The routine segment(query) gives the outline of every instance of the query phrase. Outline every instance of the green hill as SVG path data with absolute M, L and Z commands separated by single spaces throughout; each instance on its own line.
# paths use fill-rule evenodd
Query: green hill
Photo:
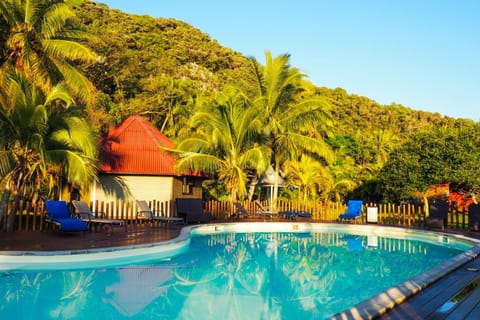
M 103 130 L 120 122 L 132 114 L 142 114 L 169 136 L 174 139 L 198 101 L 210 99 L 229 82 L 241 83 L 248 91 L 250 84 L 248 68 L 249 60 L 241 54 L 225 47 L 200 30 L 184 22 L 169 18 L 157 18 L 128 14 L 99 3 L 88 2 L 76 8 L 79 26 L 97 37 L 89 45 L 103 57 L 94 66 L 85 66 L 88 75 L 102 93 L 95 110 L 87 110 L 87 116 L 96 127 Z M 454 129 L 471 128 L 476 125 L 472 120 L 450 118 L 439 114 L 415 110 L 399 104 L 382 105 L 366 97 L 348 93 L 342 88 L 315 87 L 312 83 L 312 93 L 325 97 L 332 107 L 331 111 L 334 124 L 325 139 L 335 151 L 337 161 L 328 167 L 336 183 L 350 182 L 348 188 L 378 188 L 377 180 L 382 169 L 393 150 L 416 134 L 438 128 Z M 370 194 L 378 194 L 379 190 L 369 190 Z

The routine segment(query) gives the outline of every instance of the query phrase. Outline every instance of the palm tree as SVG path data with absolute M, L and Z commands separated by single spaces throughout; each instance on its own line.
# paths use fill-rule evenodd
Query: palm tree
M 14 69 L 22 73 L 24 77 L 41 89 L 46 96 L 50 89 L 58 83 L 63 81 L 72 94 L 83 102 L 92 102 L 94 97 L 95 89 L 92 83 L 81 73 L 76 65 L 78 63 L 92 63 L 98 60 L 98 56 L 81 42 L 93 37 L 86 33 L 73 29 L 71 21 L 75 14 L 72 9 L 72 5 L 81 3 L 83 0 L 5 0 L 0 2 L 0 17 L 7 23 L 8 34 L 2 48 L 5 55 L 0 58 L 0 84 L 6 81 L 5 77 Z
M 74 101 L 62 82 L 56 85 L 51 89 L 48 95 L 44 95 L 37 87 L 23 78 L 19 73 L 14 73 L 5 84 L 0 93 L 0 177 L 12 191 L 15 195 L 34 200 L 40 196 L 51 196 L 52 192 L 56 191 L 61 177 L 65 178 L 68 182 L 82 188 L 87 188 L 91 181 L 96 178 L 96 160 L 97 154 L 96 139 L 85 120 L 68 114 L 68 106 Z
M 321 163 L 306 155 L 301 155 L 300 160 L 288 160 L 285 164 L 285 169 L 284 174 L 287 179 L 289 184 L 297 186 L 300 192 L 299 197 L 305 202 L 310 199 L 315 199 L 320 192 L 323 199 L 327 198 L 330 186 L 333 182 L 333 178 L 326 167 L 321 164 Z
M 328 103 L 320 97 L 313 95 L 306 97 L 302 96 L 304 85 L 303 79 L 306 75 L 296 68 L 289 66 L 290 55 L 286 54 L 273 58 L 267 50 L 265 66 L 261 66 L 254 58 L 250 58 L 252 73 L 255 79 L 257 88 L 255 103 L 261 108 L 265 125 L 264 129 L 267 136 L 269 148 L 272 152 L 272 162 L 275 172 L 275 177 L 279 176 L 282 164 L 289 159 L 297 159 L 301 153 L 307 152 L 315 154 L 328 161 L 332 156 L 332 152 L 329 146 L 315 130 L 319 126 L 331 123 Z M 278 178 L 274 184 L 274 207 L 278 191 Z
M 376 154 L 376 165 L 381 168 L 387 162 L 389 158 L 389 154 L 394 150 L 395 146 L 397 146 L 400 141 L 399 137 L 394 134 L 390 131 L 384 130 L 376 130 L 373 132 L 374 136 L 374 150 Z
M 262 123 L 259 118 L 258 110 L 251 106 L 248 100 L 238 89 L 230 87 L 221 92 L 213 105 L 205 105 L 194 114 L 191 119 L 191 127 L 195 130 L 194 134 L 179 143 L 176 151 L 180 153 L 181 157 L 177 164 L 178 169 L 188 169 L 196 172 L 215 173 L 220 181 L 224 182 L 229 194 L 231 204 L 239 198 L 243 198 L 246 194 L 247 174 L 248 169 L 263 171 L 268 167 L 268 149 L 258 143 Z

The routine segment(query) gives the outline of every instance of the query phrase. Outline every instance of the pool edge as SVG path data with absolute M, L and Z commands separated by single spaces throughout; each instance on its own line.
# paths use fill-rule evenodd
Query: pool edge
M 268 229 L 273 232 L 272 228 L 279 230 L 285 230 L 285 225 L 290 225 L 290 231 L 296 231 L 300 232 L 339 228 L 354 230 L 368 230 L 374 232 L 378 229 L 394 231 L 400 235 L 407 235 L 414 232 L 438 236 L 446 235 L 454 238 L 476 243 L 473 247 L 432 269 L 387 290 L 350 308 L 335 314 L 329 319 L 372 319 L 385 313 L 410 297 L 418 293 L 437 281 L 469 262 L 477 258 L 480 254 L 480 240 L 461 235 L 429 230 L 403 228 L 394 226 L 382 226 L 374 225 L 303 222 L 228 222 L 186 226 L 182 228 L 178 236 L 169 240 L 151 243 L 103 248 L 71 250 L 45 251 L 0 251 L 0 259 L 8 257 L 12 260 L 20 258 L 26 261 L 15 262 L 17 267 L 27 263 L 32 258 L 45 258 L 46 256 L 77 257 L 99 253 L 125 253 L 131 250 L 156 248 L 160 247 L 167 248 L 172 247 L 172 250 L 187 243 L 192 233 L 231 231 L 237 225 L 252 227 L 248 230 L 253 232 Z M 7 271 L 13 268 L 0 268 L 0 271 Z

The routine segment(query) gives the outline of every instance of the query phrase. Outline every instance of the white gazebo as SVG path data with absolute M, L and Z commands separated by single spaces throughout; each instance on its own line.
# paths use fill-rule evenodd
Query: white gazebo
M 275 184 L 275 171 L 272 166 L 269 166 L 269 167 L 265 173 L 260 179 L 258 185 L 261 187 L 266 187 L 270 199 L 269 204 L 270 211 L 273 211 L 274 186 Z M 278 186 L 281 187 L 285 186 L 286 181 L 281 176 L 277 175 Z

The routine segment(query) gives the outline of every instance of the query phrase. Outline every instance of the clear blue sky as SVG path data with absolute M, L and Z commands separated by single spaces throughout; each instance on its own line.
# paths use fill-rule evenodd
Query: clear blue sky
M 289 53 L 291 57 L 291 65 L 297 67 L 309 75 L 309 80 L 318 85 L 332 88 L 341 87 L 349 93 L 368 97 L 382 104 L 398 103 L 408 107 L 458 118 L 469 118 L 480 122 L 480 1 L 476 0 L 268 0 L 245 0 L 239 1 L 209 0 L 103 0 L 109 7 L 136 14 L 145 14 L 155 17 L 171 17 L 185 22 L 208 34 L 222 45 L 248 56 L 253 56 L 263 64 L 266 50 L 274 55 Z

